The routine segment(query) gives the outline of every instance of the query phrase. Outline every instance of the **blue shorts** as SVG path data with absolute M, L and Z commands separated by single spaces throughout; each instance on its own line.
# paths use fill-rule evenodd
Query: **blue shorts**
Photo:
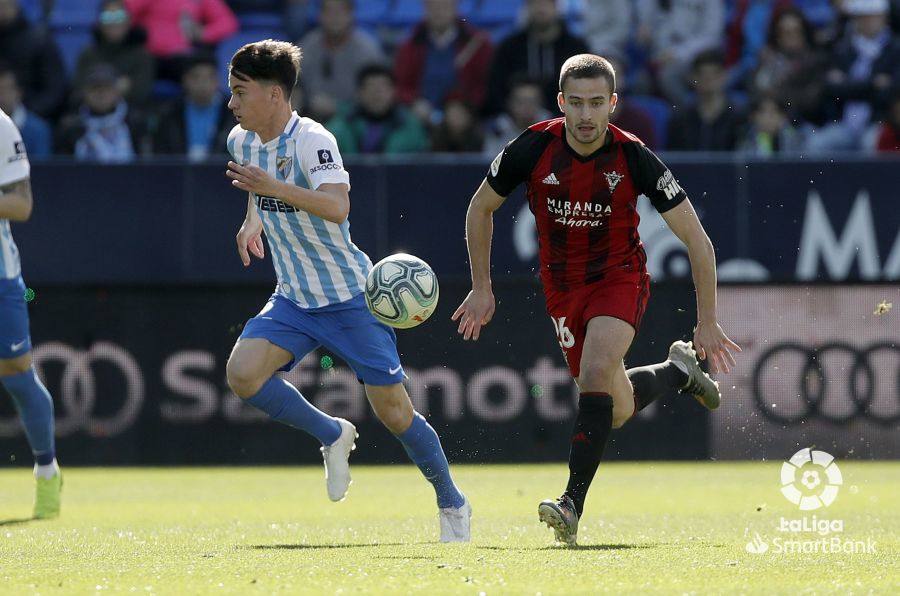
M 29 319 L 26 301 L 24 296 L 26 288 L 21 276 L 13 279 L 0 279 L 0 360 L 10 359 L 19 357 L 31 351 L 31 340 L 29 330 Z
M 288 371 L 292 368 L 310 352 L 322 346 L 347 362 L 362 383 L 381 386 L 397 384 L 405 379 L 396 346 L 396 336 L 393 330 L 375 319 L 366 306 L 363 294 L 342 303 L 311 309 L 304 309 L 282 295 L 274 294 L 258 315 L 247 322 L 240 339 L 264 339 L 290 352 L 295 358 L 280 370 Z

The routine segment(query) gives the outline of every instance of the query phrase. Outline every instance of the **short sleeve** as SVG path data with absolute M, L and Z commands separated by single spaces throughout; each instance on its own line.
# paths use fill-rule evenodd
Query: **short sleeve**
M 530 130 L 526 130 L 515 139 L 508 143 L 504 148 L 495 158 L 491 164 L 486 178 L 489 185 L 499 195 L 505 197 L 512 193 L 519 184 L 526 181 L 534 164 L 533 153 L 536 133 Z
M 633 176 L 639 193 L 646 195 L 658 212 L 663 213 L 673 208 L 688 197 L 667 166 L 651 150 L 641 143 L 626 143 L 626 153 Z
M 6 114 L 0 111 L 0 186 L 5 186 L 30 177 L 30 165 L 23 140 L 16 126 Z
M 349 174 L 344 168 L 342 158 L 339 152 L 335 138 L 329 131 L 319 124 L 315 124 L 302 133 L 300 139 L 299 155 L 305 175 L 309 181 L 311 189 L 315 190 L 324 183 L 341 183 L 350 185 Z
M 241 163 L 242 160 L 237 158 L 237 138 L 242 129 L 239 124 L 233 127 L 227 138 L 226 144 L 228 152 L 232 159 L 237 163 Z

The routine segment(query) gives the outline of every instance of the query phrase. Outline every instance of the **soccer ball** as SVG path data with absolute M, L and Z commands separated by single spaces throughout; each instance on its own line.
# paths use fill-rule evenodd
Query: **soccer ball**
M 387 257 L 376 263 L 367 278 L 365 290 L 366 303 L 373 316 L 384 324 L 401 329 L 412 328 L 424 322 L 434 311 L 438 302 L 439 290 L 437 278 L 428 264 L 413 255 L 399 253 Z

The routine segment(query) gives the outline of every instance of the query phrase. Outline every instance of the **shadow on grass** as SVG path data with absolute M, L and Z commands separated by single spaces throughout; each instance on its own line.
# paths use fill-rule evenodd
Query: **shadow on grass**
M 18 525 L 26 523 L 32 521 L 36 521 L 36 518 L 32 517 L 26 518 L 16 518 L 0 520 L 0 526 L 5 526 Z
M 372 547 L 395 546 L 407 546 L 427 543 L 415 543 L 409 542 L 405 543 L 388 542 L 384 543 L 357 543 L 335 544 L 305 544 L 301 543 L 287 544 L 271 544 L 251 545 L 245 548 L 256 550 L 307 550 L 330 549 L 361 548 Z
M 499 546 L 479 546 L 475 548 L 490 550 L 511 551 L 519 551 L 523 552 L 536 551 L 570 550 L 573 551 L 609 551 L 633 549 L 647 549 L 660 547 L 656 544 L 587 544 L 585 545 L 566 546 L 560 545 L 552 545 L 528 548 L 530 547 L 513 546 L 509 547 Z

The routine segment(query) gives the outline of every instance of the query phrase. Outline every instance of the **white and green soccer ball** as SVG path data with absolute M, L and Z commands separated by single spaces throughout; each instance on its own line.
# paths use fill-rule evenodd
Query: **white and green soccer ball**
M 373 316 L 383 323 L 395 328 L 405 329 L 415 327 L 429 318 L 437 306 L 439 294 L 438 282 L 435 274 L 427 263 L 415 256 L 403 253 L 399 253 L 387 257 L 376 263 L 367 278 L 365 290 L 366 303 Z

